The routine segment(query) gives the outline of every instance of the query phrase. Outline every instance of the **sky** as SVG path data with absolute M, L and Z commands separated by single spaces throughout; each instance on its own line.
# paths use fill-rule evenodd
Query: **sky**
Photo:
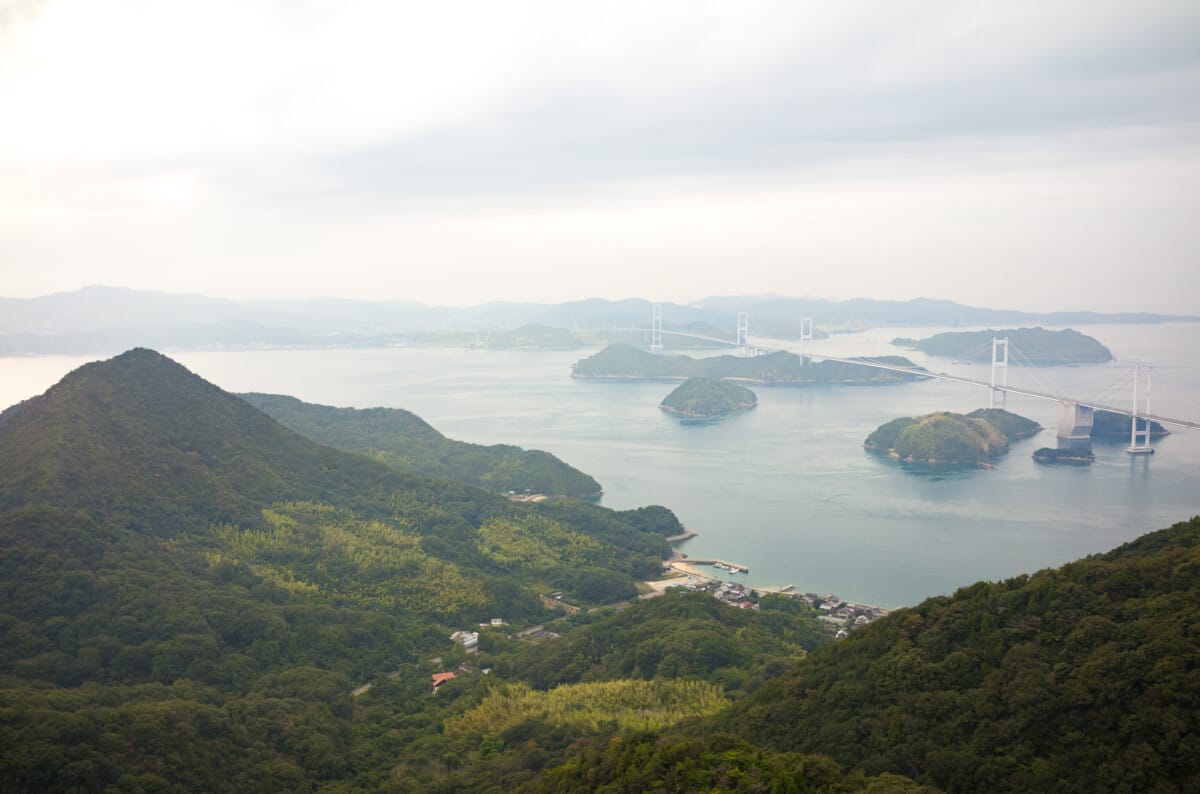
M 1197 312 L 1200 285 L 1200 4 L 1192 0 L 1009 2 L 568 2 L 342 2 L 319 0 L 0 0 L 0 296 L 27 297 L 99 284 L 239 298 L 332 296 L 467 305 L 494 300 L 558 301 L 594 297 L 688 301 L 714 294 L 947 299 L 1002 309 Z

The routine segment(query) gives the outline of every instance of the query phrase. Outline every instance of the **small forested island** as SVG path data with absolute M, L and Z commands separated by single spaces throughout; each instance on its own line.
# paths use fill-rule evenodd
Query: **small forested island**
M 1098 440 L 1129 440 L 1131 431 L 1131 417 L 1123 414 L 1102 410 L 1094 411 L 1091 438 Z M 1171 434 L 1163 425 L 1155 421 L 1150 421 L 1150 438 L 1160 438 Z M 1139 418 L 1139 431 L 1145 427 L 1145 418 Z
M 658 355 L 630 345 L 614 344 L 576 363 L 571 371 L 574 378 L 650 379 L 729 378 L 771 385 L 887 384 L 921 379 L 923 370 L 908 359 L 900 356 L 871 357 L 870 362 L 911 369 L 913 372 L 900 372 L 835 361 L 816 361 L 785 351 L 759 356 L 743 357 L 728 355 L 698 358 L 680 355 Z
M 752 408 L 757 404 L 757 396 L 753 391 L 741 385 L 717 378 L 701 378 L 690 378 L 671 392 L 660 404 L 660 408 L 666 412 L 678 416 L 691 419 L 712 419 L 722 417 L 735 412 Z
M 1044 447 L 1035 451 L 1032 456 L 1036 462 L 1050 464 L 1083 465 L 1089 465 L 1094 462 L 1095 456 L 1090 449 L 1084 448 L 1063 449 Z
M 1110 350 L 1094 338 L 1071 329 L 1056 331 L 1036 327 L 1030 328 L 939 333 L 925 339 L 895 338 L 892 344 L 934 355 L 969 361 L 991 361 L 993 338 L 1007 338 L 1011 346 L 1010 360 L 1025 362 L 1038 366 L 1103 363 L 1114 360 Z
M 990 460 L 1007 452 L 1009 438 L 996 424 L 1011 428 L 1016 432 L 1030 435 L 1041 427 L 1029 420 L 1001 409 L 987 409 L 990 419 L 980 418 L 979 411 L 966 415 L 949 412 L 939 412 L 917 417 L 906 417 L 893 420 L 881 426 L 869 435 L 864 443 L 866 449 L 908 462 L 936 465 L 966 465 L 989 466 Z

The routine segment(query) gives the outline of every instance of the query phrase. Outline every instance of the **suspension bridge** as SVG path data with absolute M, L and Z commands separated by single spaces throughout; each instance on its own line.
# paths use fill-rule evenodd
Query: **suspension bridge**
M 784 347 L 770 348 L 750 343 L 748 313 L 738 313 L 736 341 L 707 335 L 663 329 L 661 307 L 655 303 L 652 308 L 650 346 L 651 352 L 662 352 L 664 335 L 700 340 L 730 346 L 740 356 L 766 355 L 777 352 L 790 352 L 815 361 L 831 361 L 908 374 L 924 378 L 953 382 L 990 390 L 989 406 L 1004 405 L 1008 394 L 1060 403 L 1058 439 L 1069 442 L 1090 439 L 1095 410 L 1132 417 L 1130 444 L 1127 451 L 1133 454 L 1153 453 L 1149 443 L 1151 421 L 1175 427 L 1200 429 L 1200 422 L 1155 414 L 1150 411 L 1150 368 L 1145 368 L 1145 390 L 1138 396 L 1143 368 L 1139 363 L 1134 366 L 1132 402 L 1125 406 L 1008 384 L 1009 340 L 995 337 L 992 342 L 991 377 L 988 381 L 941 372 L 934 372 L 918 367 L 907 367 L 862 357 L 842 357 L 824 354 L 805 345 L 813 339 L 812 318 L 802 318 L 799 343 L 795 349 Z

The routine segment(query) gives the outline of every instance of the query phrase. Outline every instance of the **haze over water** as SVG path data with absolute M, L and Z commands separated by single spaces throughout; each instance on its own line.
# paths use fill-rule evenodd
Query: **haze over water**
M 412 410 L 450 437 L 478 443 L 506 443 L 547 450 L 597 478 L 605 488 L 604 504 L 616 508 L 664 503 L 700 536 L 680 547 L 692 557 L 720 557 L 749 565 L 752 574 L 735 578 L 762 585 L 794 584 L 802 591 L 834 592 L 846 599 L 892 607 L 909 604 L 981 579 L 1006 578 L 1100 552 L 1200 512 L 1200 432 L 1181 430 L 1156 443 L 1157 455 L 1133 459 L 1123 451 L 1127 442 L 1095 445 L 1096 463 L 1092 467 L 1042 466 L 1031 461 L 1033 449 L 1053 445 L 1058 404 L 1011 396 L 1007 408 L 1042 423 L 1044 432 L 1018 443 L 990 470 L 970 469 L 921 474 L 863 451 L 862 441 L 877 425 L 899 416 L 987 407 L 988 391 L 937 380 L 883 387 L 759 388 L 757 409 L 713 424 L 684 425 L 656 407 L 673 386 L 665 382 L 572 380 L 569 367 L 591 351 L 519 352 L 398 347 L 382 350 L 278 351 L 171 354 L 181 363 L 227 390 L 288 393 L 310 402 L 354 407 L 388 406 Z M 1154 362 L 1154 413 L 1190 419 L 1200 417 L 1200 323 L 1082 328 L 1112 348 L 1118 364 L 1011 371 L 1010 383 L 1123 405 L 1130 401 L 1130 360 Z M 926 336 L 941 329 L 878 329 L 810 343 L 833 355 L 876 355 L 901 352 L 931 369 L 987 380 L 987 364 L 963 366 L 890 347 L 893 336 Z M 86 358 L 0 358 L 0 400 L 6 405 L 42 391 Z

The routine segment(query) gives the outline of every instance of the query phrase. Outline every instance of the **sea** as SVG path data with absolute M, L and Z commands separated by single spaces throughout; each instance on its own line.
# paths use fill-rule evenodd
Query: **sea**
M 989 405 L 990 390 L 937 380 L 878 386 L 762 387 L 757 408 L 710 424 L 684 423 L 657 408 L 675 384 L 660 381 L 572 379 L 570 366 L 593 350 L 535 351 L 398 347 L 382 349 L 183 352 L 166 354 L 228 391 L 282 393 L 326 405 L 403 408 L 415 412 L 451 438 L 482 444 L 510 444 L 546 450 L 600 480 L 603 504 L 618 510 L 656 503 L 670 507 L 696 536 L 678 547 L 692 558 L 721 558 L 748 566 L 749 573 L 722 576 L 756 586 L 784 586 L 889 608 L 909 605 L 981 580 L 1000 580 L 1104 552 L 1145 533 L 1200 514 L 1200 430 L 1177 429 L 1154 444 L 1156 455 L 1130 456 L 1127 441 L 1095 444 L 1093 466 L 1049 466 L 1033 462 L 1033 450 L 1055 444 L 1058 403 L 1009 395 L 1005 408 L 1040 422 L 1047 429 L 1017 443 L 993 467 L 932 470 L 902 464 L 864 451 L 863 440 L 877 426 L 894 418 L 945 410 L 964 412 Z M 1120 405 L 1132 402 L 1133 362 L 1152 366 L 1152 411 L 1162 415 L 1200 421 L 1200 323 L 1083 326 L 1112 350 L 1118 361 L 1105 365 L 1009 368 L 1011 385 Z M 947 328 L 877 328 L 804 343 L 810 352 L 839 356 L 901 354 L 932 370 L 988 381 L 991 365 L 924 356 L 891 345 L 895 337 L 924 337 Z M 6 406 L 43 392 L 70 370 L 96 357 L 0 357 L 0 405 Z

